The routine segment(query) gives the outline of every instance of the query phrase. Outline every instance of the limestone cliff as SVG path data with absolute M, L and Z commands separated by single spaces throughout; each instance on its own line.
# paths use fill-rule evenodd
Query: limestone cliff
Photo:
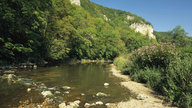
M 138 23 L 134 23 L 130 25 L 130 27 L 135 29 L 135 32 L 139 32 L 145 35 L 148 35 L 150 39 L 152 39 L 150 38 L 156 39 L 155 35 L 153 33 L 153 27 L 151 25 Z M 127 18 L 129 20 L 135 19 L 134 18 L 134 16 L 132 16 L 128 15 Z
M 145 35 L 148 35 L 150 39 L 152 39 L 150 38 L 156 39 L 155 35 L 153 35 L 153 27 L 151 25 L 136 23 L 134 23 L 130 25 L 130 27 L 135 29 L 135 32 L 139 32 Z
M 72 3 L 73 3 L 79 6 L 82 6 L 80 4 L 80 0 L 70 0 L 72 5 Z

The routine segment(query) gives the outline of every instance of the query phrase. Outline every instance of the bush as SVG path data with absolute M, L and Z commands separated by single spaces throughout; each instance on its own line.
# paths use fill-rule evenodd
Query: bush
M 144 46 L 132 52 L 127 58 L 123 57 L 124 58 L 123 60 L 118 58 L 115 62 L 118 68 L 118 64 L 124 72 L 125 73 L 129 73 L 132 79 L 138 82 L 145 83 L 149 87 L 158 91 L 159 91 L 165 95 L 170 102 L 175 103 L 176 103 L 177 106 L 182 107 L 192 107 L 192 63 L 191 65 L 192 59 L 190 54 L 191 50 L 189 49 L 183 49 L 179 51 L 175 48 L 175 44 L 167 43 L 161 43 L 157 45 Z M 188 54 L 184 53 L 186 52 L 190 53 Z M 129 59 L 127 60 L 124 59 Z
M 118 70 L 123 70 L 123 68 L 127 65 L 131 64 L 131 62 L 129 58 L 131 57 L 128 55 L 122 55 L 122 56 L 115 58 L 113 64 L 116 65 Z
M 192 97 L 192 66 L 191 62 L 192 60 L 188 58 L 189 59 L 185 58 L 187 59 L 179 60 L 175 61 L 170 64 L 167 70 L 167 75 L 166 73 L 167 81 L 167 85 L 164 89 L 168 99 L 172 102 L 176 102 L 178 106 L 183 107 L 191 107 L 192 105 L 192 101 L 191 103 Z
M 131 58 L 134 63 L 138 65 L 140 69 L 144 69 L 144 67 L 154 68 L 153 67 L 155 66 L 156 68 L 160 66 L 161 68 L 163 68 L 161 67 L 166 68 L 171 61 L 177 59 L 179 56 L 180 58 L 180 53 L 176 50 L 174 42 L 173 44 L 169 43 L 159 43 L 161 44 L 154 45 L 150 44 L 150 46 L 144 46 L 141 48 L 139 48 L 139 49 L 132 52 L 132 58 Z
M 133 80 L 138 82 L 145 83 L 146 83 L 147 87 L 152 88 L 158 87 L 159 84 L 161 80 L 161 74 L 160 69 L 154 69 L 156 68 L 151 69 L 147 67 L 145 68 L 147 69 L 143 70 L 142 69 L 136 72 L 134 72 L 134 74 L 132 76 Z

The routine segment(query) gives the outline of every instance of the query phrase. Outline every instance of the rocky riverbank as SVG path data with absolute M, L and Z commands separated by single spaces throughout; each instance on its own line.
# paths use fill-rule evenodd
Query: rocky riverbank
M 128 101 L 124 102 L 120 102 L 113 104 L 110 105 L 109 108 L 177 108 L 175 107 L 174 107 L 164 101 L 164 97 L 160 95 L 154 91 L 146 87 L 145 84 L 138 83 L 133 81 L 131 81 L 130 77 L 127 75 L 123 75 L 120 70 L 116 70 L 116 66 L 112 64 L 111 65 L 111 71 L 114 76 L 121 78 L 125 81 L 120 83 L 122 84 L 121 85 L 127 88 L 137 95 L 135 99 L 133 98 Z

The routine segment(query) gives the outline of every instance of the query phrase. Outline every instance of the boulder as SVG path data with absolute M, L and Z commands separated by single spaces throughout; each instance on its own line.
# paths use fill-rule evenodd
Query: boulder
M 50 92 L 52 91 L 44 91 L 40 93 L 45 97 L 49 96 L 53 96 L 54 95 Z

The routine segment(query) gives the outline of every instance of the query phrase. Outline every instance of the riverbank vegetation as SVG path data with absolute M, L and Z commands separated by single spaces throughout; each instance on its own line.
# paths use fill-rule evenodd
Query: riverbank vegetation
M 129 12 L 113 9 L 107 8 L 91 2 L 88 0 L 82 0 L 81 3 L 82 6 L 78 6 L 72 3 L 68 0 L 49 0 L 41 1 L 11 0 L 13 1 L 2 0 L 0 4 L 0 15 L 2 16 L 0 19 L 0 34 L 1 32 L 0 41 L 0 64 L 11 63 L 33 62 L 52 61 L 59 61 L 65 59 L 82 60 L 80 59 L 101 60 L 111 60 L 116 57 L 120 54 L 148 44 L 149 38 L 139 33 L 135 33 L 134 30 L 129 28 L 129 25 L 135 22 L 139 22 L 151 24 L 144 19 Z M 127 15 L 132 15 L 135 17 L 134 21 L 127 21 Z M 105 14 L 110 20 L 103 19 Z
M 188 38 L 191 39 L 191 37 L 187 37 L 185 32 L 181 32 L 184 30 L 179 26 L 178 26 L 172 30 L 172 34 L 170 34 L 174 37 L 166 37 L 170 39 L 170 42 L 165 43 L 161 42 L 158 43 L 160 44 L 151 44 L 148 46 L 143 46 L 137 49 L 132 51 L 131 53 L 123 55 L 119 57 L 118 57 L 114 60 L 114 64 L 118 66 L 116 67 L 124 72 L 124 74 L 129 74 L 132 79 L 133 80 L 142 83 L 146 83 L 146 86 L 160 92 L 161 93 L 166 96 L 166 100 L 171 102 L 175 105 L 179 106 L 180 107 L 192 107 L 192 82 L 192 69 L 191 46 L 190 40 L 187 40 Z M 182 43 L 187 43 L 185 44 Z

